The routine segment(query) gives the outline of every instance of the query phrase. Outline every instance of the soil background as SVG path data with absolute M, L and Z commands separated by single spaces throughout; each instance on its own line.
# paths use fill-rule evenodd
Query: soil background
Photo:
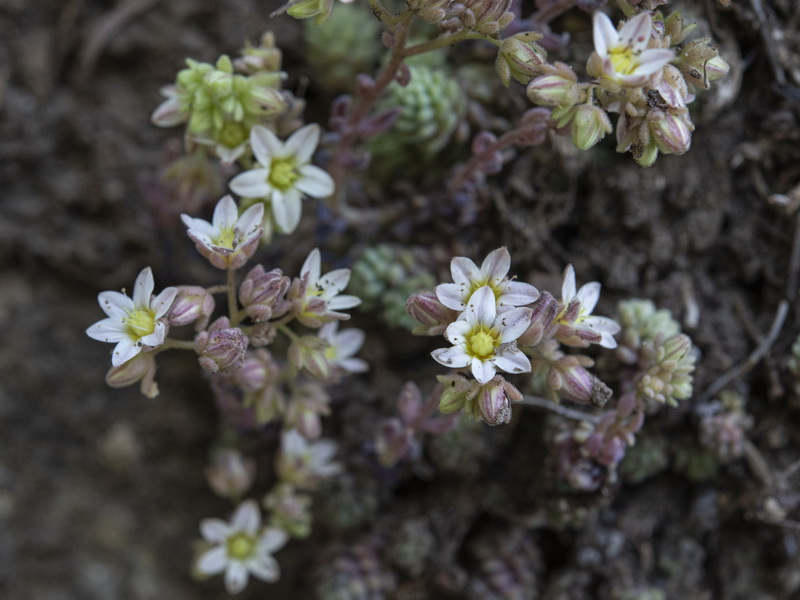
M 758 451 L 695 477 L 677 463 L 682 449 L 697 447 L 697 421 L 692 400 L 647 421 L 669 456 L 664 470 L 639 482 L 624 481 L 603 494 L 535 496 L 546 450 L 534 411 L 518 417 L 507 433 L 477 431 L 481 475 L 408 478 L 381 494 L 374 516 L 344 533 L 323 525 L 309 540 L 293 543 L 277 555 L 284 575 L 277 585 L 253 582 L 241 597 L 312 598 L 312 576 L 337 556 L 358 556 L 351 544 L 422 514 L 451 513 L 454 541 L 449 546 L 441 527 L 433 536 L 445 559 L 425 570 L 400 572 L 396 594 L 352 590 L 335 598 L 459 598 L 459 579 L 479 571 L 480 554 L 468 540 L 494 539 L 492 531 L 523 530 L 528 561 L 514 567 L 511 550 L 497 550 L 512 578 L 534 573 L 526 594 L 490 598 L 650 598 L 779 600 L 800 597 L 799 479 L 786 469 L 800 458 L 797 382 L 786 366 L 798 328 L 796 305 L 799 261 L 800 149 L 800 9 L 793 0 L 735 0 L 729 9 L 698 0 L 691 9 L 706 18 L 733 72 L 692 110 L 697 128 L 688 155 L 662 157 L 647 170 L 605 145 L 582 155 L 551 144 L 515 156 L 471 219 L 458 226 L 437 224 L 436 210 L 419 233 L 389 229 L 386 241 L 424 245 L 435 239 L 432 263 L 446 274 L 447 258 L 458 253 L 477 259 L 499 245 L 509 245 L 516 270 L 557 295 L 559 274 L 567 261 L 574 264 L 580 280 L 604 283 L 600 314 L 612 314 L 615 300 L 641 296 L 671 310 L 700 350 L 695 389 L 699 393 L 746 358 L 766 337 L 782 299 L 789 300 L 789 314 L 766 353 L 732 384 L 755 421 L 747 436 Z M 85 337 L 85 328 L 102 317 L 96 293 L 130 286 L 142 267 L 152 265 L 158 288 L 214 276 L 189 255 L 193 250 L 158 178 L 167 161 L 181 150 L 179 129 L 159 130 L 148 123 L 161 86 L 171 82 L 187 56 L 211 62 L 272 28 L 284 53 L 289 90 L 309 86 L 307 119 L 326 124 L 327 107 L 303 58 L 302 26 L 287 17 L 268 19 L 278 1 L 112 0 L 0 0 L 0 498 L 0 595 L 4 600 L 227 598 L 220 580 L 193 581 L 188 571 L 200 519 L 227 514 L 230 506 L 209 491 L 203 472 L 218 426 L 218 415 L 204 378 L 191 357 L 166 357 L 159 369 L 160 397 L 147 400 L 135 387 L 114 391 L 103 384 L 110 348 Z M 339 394 L 341 411 L 329 433 L 350 438 L 369 431 L 383 403 L 390 406 L 404 379 L 438 371 L 427 358 L 429 346 L 362 315 L 373 373 Z M 279 241 L 264 258 L 291 274 L 316 241 L 312 236 Z M 355 227 L 347 238 L 366 244 L 385 240 Z M 551 502 L 555 502 L 573 524 L 554 526 Z M 355 579 L 369 575 L 366 564 L 352 558 Z M 502 495 L 492 510 L 475 496 Z M 399 184 L 383 193 L 414 196 Z M 329 218 L 304 205 L 313 219 Z

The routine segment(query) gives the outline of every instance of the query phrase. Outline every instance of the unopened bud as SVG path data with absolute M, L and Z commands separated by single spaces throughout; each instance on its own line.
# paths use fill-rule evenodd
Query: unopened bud
M 542 66 L 546 61 L 546 51 L 535 43 L 543 35 L 533 32 L 525 32 L 516 34 L 503 40 L 499 50 L 496 61 L 496 69 L 503 83 L 507 88 L 512 77 L 522 84 L 526 84 L 534 77 L 542 73 Z
M 528 84 L 527 93 L 530 100 L 536 104 L 548 106 L 573 106 L 582 100 L 582 91 L 574 71 L 566 64 L 557 62 L 548 74 L 537 77 Z
M 474 385 L 479 385 L 476 381 L 472 381 L 461 375 L 443 375 L 436 378 L 445 388 L 440 399 L 439 408 L 441 412 L 446 414 L 455 412 L 464 408 L 467 398 L 470 393 L 474 398 L 475 393 L 473 389 Z
M 512 385 L 499 376 L 495 376 L 490 382 L 480 387 L 472 404 L 468 402 L 467 414 L 476 419 L 480 419 L 493 426 L 509 422 L 511 417 L 511 402 L 519 402 L 522 398 L 521 393 Z
M 167 315 L 169 324 L 173 326 L 181 326 L 195 322 L 196 331 L 202 330 L 207 326 L 209 319 L 215 308 L 215 302 L 212 296 L 205 288 L 198 286 L 177 286 L 178 293 Z
M 459 317 L 457 312 L 444 306 L 433 292 L 422 292 L 411 296 L 406 303 L 406 310 L 412 318 L 419 322 L 420 326 L 414 328 L 412 332 L 417 335 L 425 335 L 432 336 L 442 334 L 450 323 L 454 322 Z
M 578 148 L 584 150 L 588 149 L 597 144 L 607 134 L 612 131 L 612 126 L 608 116 L 605 111 L 598 107 L 586 104 L 584 104 L 578 107 L 572 120 L 572 140 L 574 145 Z
M 328 342 L 316 336 L 308 335 L 297 338 L 290 347 L 288 355 L 290 361 L 295 369 L 304 369 L 317 379 L 324 380 L 328 378 L 330 373 L 330 366 L 325 356 L 325 352 L 330 346 Z
M 290 4 L 286 12 L 291 16 L 297 19 L 305 19 L 315 17 L 314 25 L 319 25 L 328 19 L 333 9 L 334 0 L 300 0 L 302 1 Z
M 547 292 L 542 292 L 537 300 L 531 308 L 531 319 L 530 324 L 525 332 L 518 338 L 517 342 L 518 346 L 535 346 L 541 343 L 547 336 L 548 330 L 554 321 L 559 311 L 559 303 L 552 295 Z
M 701 89 L 708 89 L 709 83 L 726 75 L 730 69 L 728 63 L 720 57 L 718 51 L 710 45 L 710 38 L 704 38 L 690 42 L 685 46 L 678 59 L 677 63 L 681 71 L 689 82 Z
M 664 22 L 665 33 L 670 36 L 670 43 L 674 46 L 683 42 L 688 36 L 697 27 L 696 23 L 685 24 L 684 20 L 681 13 L 677 11 L 671 13 Z
M 150 353 L 142 352 L 124 363 L 116 367 L 112 367 L 108 372 L 105 379 L 107 385 L 113 388 L 119 388 L 126 387 L 135 383 L 141 381 L 140 389 L 142 394 L 149 398 L 155 398 L 159 393 L 158 385 L 154 381 L 156 370 L 156 365 L 154 356 Z
M 206 470 L 206 477 L 210 487 L 217 495 L 236 501 L 242 498 L 254 481 L 256 472 L 256 464 L 253 459 L 244 457 L 239 451 L 232 449 L 224 449 L 215 453 L 211 464 Z
M 651 109 L 647 116 L 647 122 L 652 139 L 660 151 L 666 154 L 672 154 L 679 155 L 685 153 L 691 146 L 691 132 L 693 128 L 687 117 L 656 109 Z
M 287 312 L 291 304 L 282 300 L 290 285 L 290 278 L 283 276 L 281 269 L 274 269 L 266 273 L 262 265 L 256 265 L 248 274 L 242 283 L 239 290 L 239 299 L 245 309 L 246 314 L 256 322 L 264 321 L 281 316 Z
M 564 398 L 578 403 L 591 405 L 597 407 L 603 407 L 611 397 L 612 393 L 611 389 L 586 369 L 584 365 L 571 360 L 578 357 L 570 356 L 560 360 L 558 364 L 551 367 L 548 376 L 548 386 Z
M 235 373 L 234 380 L 237 385 L 246 393 L 260 391 L 277 380 L 279 373 L 279 368 L 272 358 L 271 354 L 267 351 L 263 349 L 259 349 L 254 352 L 248 352 L 241 368 Z
M 240 328 L 230 328 L 227 317 L 220 317 L 205 331 L 200 332 L 195 338 L 195 350 L 199 357 L 198 361 L 203 369 L 211 373 L 221 372 L 229 374 L 237 371 L 243 366 L 245 351 L 248 345 L 248 339 Z

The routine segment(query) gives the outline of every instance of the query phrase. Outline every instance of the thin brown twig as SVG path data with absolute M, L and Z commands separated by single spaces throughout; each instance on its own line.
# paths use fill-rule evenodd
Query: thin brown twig
M 782 300 L 779 305 L 768 335 L 763 340 L 759 346 L 749 355 L 745 361 L 734 367 L 721 376 L 704 391 L 698 397 L 698 402 L 703 403 L 709 400 L 730 383 L 737 378 L 745 374 L 755 366 L 768 351 L 775 342 L 781 330 L 787 316 L 789 307 L 789 300 Z

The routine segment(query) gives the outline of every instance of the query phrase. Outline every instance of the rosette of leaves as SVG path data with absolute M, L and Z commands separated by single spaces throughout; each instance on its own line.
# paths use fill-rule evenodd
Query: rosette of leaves
M 326 22 L 317 26 L 311 21 L 305 21 L 306 60 L 315 69 L 315 82 L 330 92 L 340 93 L 350 91 L 358 74 L 370 71 L 381 48 L 378 37 L 379 31 L 378 21 L 363 4 L 339 4 Z
M 361 307 L 365 310 L 378 311 L 382 319 L 390 326 L 412 329 L 418 324 L 410 317 L 405 309 L 406 300 L 413 294 L 422 289 L 430 289 L 436 284 L 432 275 L 421 267 L 413 251 L 409 249 L 400 248 L 386 244 L 380 244 L 374 247 L 367 248 L 353 266 L 350 287 L 354 294 L 362 299 Z
M 376 113 L 400 108 L 400 114 L 390 130 L 370 140 L 368 148 L 372 155 L 371 170 L 380 179 L 391 178 L 398 170 L 411 177 L 426 172 L 439 173 L 457 158 L 445 150 L 463 122 L 467 109 L 467 96 L 456 78 L 450 75 L 446 69 L 433 67 L 423 64 L 409 65 L 410 81 L 404 86 L 395 81 L 388 87 L 384 96 L 376 108 Z

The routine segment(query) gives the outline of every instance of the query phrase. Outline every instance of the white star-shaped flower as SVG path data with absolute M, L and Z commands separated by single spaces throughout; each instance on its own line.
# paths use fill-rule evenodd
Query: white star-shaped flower
M 329 197 L 334 191 L 334 181 L 328 173 L 310 163 L 320 139 L 320 127 L 311 123 L 295 131 L 283 144 L 269 128 L 254 125 L 250 135 L 251 148 L 259 166 L 234 177 L 230 183 L 230 189 L 240 196 L 250 198 L 263 198 L 270 201 L 273 218 L 282 233 L 291 233 L 298 225 L 301 213 L 301 199 L 303 194 L 317 198 Z
M 510 307 L 527 305 L 536 301 L 539 296 L 538 290 L 530 284 L 510 280 L 506 277 L 510 267 L 510 254 L 504 246 L 493 251 L 483 260 L 480 270 L 471 259 L 464 257 L 456 257 L 451 262 L 451 272 L 454 283 L 439 284 L 436 288 L 437 299 L 446 307 L 458 311 L 464 311 L 472 294 L 481 287 L 488 286 L 493 290 L 498 310 L 503 311 Z
M 291 483 L 300 489 L 309 490 L 314 489 L 322 479 L 328 478 L 341 472 L 342 465 L 332 460 L 339 446 L 334 441 L 323 439 L 310 443 L 295 429 L 291 429 L 282 433 L 281 444 L 281 451 L 277 459 L 276 468 L 282 481 Z
M 334 319 L 344 320 L 349 319 L 349 315 L 337 311 L 355 307 L 362 301 L 354 295 L 340 295 L 349 282 L 351 271 L 346 268 L 336 269 L 321 276 L 321 257 L 319 249 L 313 249 L 301 268 L 300 276 L 293 284 L 290 296 L 294 294 L 299 295 L 300 310 L 297 318 L 304 324 L 310 327 L 318 327 L 322 324 Z
M 196 569 L 201 575 L 214 575 L 225 571 L 225 588 L 232 595 L 241 592 L 245 587 L 251 574 L 257 578 L 270 583 L 279 580 L 279 567 L 272 554 L 286 543 L 288 536 L 283 530 L 269 527 L 262 529 L 260 511 L 255 501 L 247 500 L 238 506 L 229 523 L 219 519 L 206 519 L 201 522 L 200 529 L 205 540 L 214 545 L 197 558 Z
M 556 337 L 563 343 L 570 345 L 586 346 L 590 343 L 597 343 L 603 347 L 611 349 L 617 347 L 617 342 L 613 336 L 620 331 L 620 325 L 610 318 L 591 315 L 599 299 L 601 285 L 598 281 L 585 284 L 576 291 L 576 279 L 574 270 L 571 264 L 565 268 L 562 290 L 561 310 L 555 322 L 563 327 L 564 331 L 557 333 Z
M 529 359 L 519 350 L 514 342 L 530 325 L 531 310 L 527 308 L 514 308 L 498 313 L 493 289 L 489 286 L 483 286 L 471 295 L 463 318 L 450 324 L 445 333 L 446 339 L 455 345 L 450 348 L 438 349 L 432 353 L 433 358 L 441 364 L 454 368 L 470 366 L 473 375 L 479 383 L 486 384 L 495 376 L 497 369 L 512 373 L 530 372 L 531 366 Z
M 332 321 L 322 326 L 318 332 L 318 336 L 330 344 L 324 351 L 325 359 L 332 365 L 337 366 L 344 371 L 350 373 L 357 373 L 366 372 L 369 368 L 365 360 L 353 357 L 361 348 L 365 339 L 365 332 L 356 328 L 349 328 L 343 331 L 338 331 L 339 321 Z
M 117 367 L 136 356 L 144 349 L 150 349 L 163 345 L 168 329 L 166 315 L 178 292 L 176 287 L 168 287 L 153 299 L 154 280 L 151 269 L 147 267 L 140 272 L 134 284 L 133 298 L 117 291 L 106 291 L 99 294 L 98 300 L 101 307 L 108 317 L 94 324 L 86 330 L 88 336 L 99 341 L 117 344 L 112 354 L 112 366 Z
M 652 30 L 652 15 L 648 12 L 643 12 L 629 19 L 618 32 L 609 17 L 599 9 L 593 15 L 593 35 L 595 50 L 602 63 L 603 76 L 623 87 L 635 87 L 643 85 L 649 77 L 671 61 L 675 54 L 669 49 L 661 48 L 648 48 Z
M 262 233 L 261 223 L 265 207 L 260 203 L 255 204 L 239 215 L 237 206 L 230 195 L 226 195 L 216 204 L 211 223 L 182 213 L 181 218 L 188 229 L 187 234 L 194 241 L 199 252 L 214 266 L 221 269 L 236 268 L 243 266 L 256 250 Z

